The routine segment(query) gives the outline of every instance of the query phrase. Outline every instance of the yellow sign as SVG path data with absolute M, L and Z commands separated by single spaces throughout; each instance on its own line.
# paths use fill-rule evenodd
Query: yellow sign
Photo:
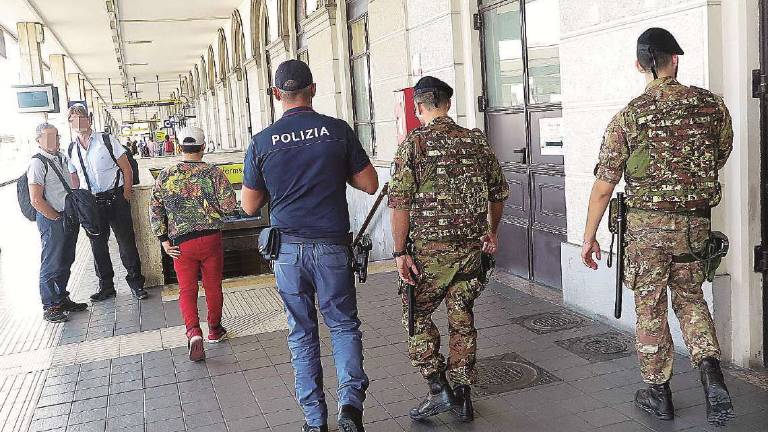
M 229 164 L 223 164 L 217 166 L 224 172 L 231 184 L 242 184 L 243 180 L 243 163 L 231 163 Z
M 155 140 L 158 141 L 164 141 L 166 137 L 166 132 L 162 131 L 156 131 L 155 134 Z

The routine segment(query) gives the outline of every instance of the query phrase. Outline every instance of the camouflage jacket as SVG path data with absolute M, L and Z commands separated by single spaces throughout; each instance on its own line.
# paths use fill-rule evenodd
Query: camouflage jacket
M 410 211 L 410 238 L 416 241 L 460 242 L 477 241 L 488 231 L 487 212 L 489 202 L 500 202 L 506 200 L 509 194 L 509 188 L 497 159 L 480 130 L 469 130 L 459 126 L 449 117 L 438 117 L 428 125 L 414 129 L 399 146 L 394 159 L 388 197 L 389 208 Z
M 237 209 L 237 199 L 229 180 L 220 168 L 203 162 L 182 162 L 162 170 L 156 179 L 151 197 L 150 220 L 153 233 L 163 241 L 167 238 L 175 239 L 197 231 L 219 230 L 223 225 L 223 217 Z
M 682 211 L 716 206 L 722 197 L 717 171 L 723 167 L 732 149 L 733 134 L 730 116 L 722 98 L 704 89 L 682 85 L 670 76 L 652 81 L 642 95 L 634 99 L 612 119 L 605 132 L 595 173 L 598 179 L 617 184 L 624 174 L 626 184 L 627 206 L 648 210 Z

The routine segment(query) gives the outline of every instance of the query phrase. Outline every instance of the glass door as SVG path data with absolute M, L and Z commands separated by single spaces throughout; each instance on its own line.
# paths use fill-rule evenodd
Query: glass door
M 559 0 L 513 0 L 499 1 L 481 0 L 478 21 L 481 33 L 486 129 L 489 141 L 500 160 L 510 187 L 510 195 L 499 231 L 501 245 L 498 260 L 499 267 L 517 275 L 557 288 L 561 288 L 560 245 L 566 238 L 566 221 L 561 123 L 559 52 Z

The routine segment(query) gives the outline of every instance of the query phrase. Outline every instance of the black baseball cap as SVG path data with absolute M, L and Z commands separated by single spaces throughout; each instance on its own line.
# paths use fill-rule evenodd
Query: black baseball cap
M 654 27 L 648 29 L 641 34 L 637 41 L 637 49 L 638 53 L 643 52 L 648 52 L 653 51 L 670 54 L 683 55 L 684 51 L 679 45 L 675 38 L 668 30 L 662 28 Z
M 414 95 L 419 95 L 425 93 L 443 92 L 443 93 L 447 94 L 448 98 L 452 97 L 454 91 L 448 84 L 441 80 L 432 76 L 424 76 L 418 81 L 414 87 Z
M 284 91 L 294 91 L 306 88 L 306 87 L 314 83 L 311 71 L 308 65 L 302 61 L 294 59 L 290 59 L 280 64 L 277 69 L 275 75 L 275 87 Z

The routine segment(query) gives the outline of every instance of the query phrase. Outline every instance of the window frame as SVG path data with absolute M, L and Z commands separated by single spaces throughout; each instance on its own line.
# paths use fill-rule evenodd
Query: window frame
M 531 96 L 531 77 L 529 71 L 529 49 L 527 31 L 526 8 L 526 4 L 530 0 L 505 0 L 489 1 L 484 4 L 484 0 L 477 0 L 478 6 L 478 13 L 483 21 L 486 13 L 507 5 L 518 3 L 521 35 L 520 40 L 522 48 L 523 94 L 523 103 L 515 105 L 494 106 L 490 105 L 490 99 L 487 99 L 488 105 L 485 110 L 487 112 L 519 112 L 531 109 L 540 110 L 557 109 L 561 109 L 563 103 L 559 102 L 533 102 Z M 488 69 L 486 54 L 485 27 L 487 25 L 484 21 L 480 39 L 483 88 L 485 93 L 485 97 L 488 98 Z M 559 73 L 561 88 L 562 93 L 562 72 Z M 560 64 L 560 57 L 558 53 L 558 64 Z
M 349 46 L 349 59 L 353 114 L 353 123 L 356 135 L 360 138 L 359 129 L 360 124 L 370 127 L 370 148 L 364 148 L 370 157 L 374 157 L 376 153 L 375 111 L 374 109 L 371 84 L 370 63 L 370 51 L 368 25 L 368 13 L 367 10 L 347 22 L 348 36 L 350 41 Z M 355 61 L 365 57 L 366 68 L 365 73 L 365 81 L 364 85 L 368 100 L 368 121 L 359 121 L 359 108 L 356 103 L 357 97 L 356 91 L 357 85 L 353 71 Z M 362 21 L 363 23 L 364 45 L 364 51 L 358 54 L 353 54 L 352 39 L 352 26 Z

